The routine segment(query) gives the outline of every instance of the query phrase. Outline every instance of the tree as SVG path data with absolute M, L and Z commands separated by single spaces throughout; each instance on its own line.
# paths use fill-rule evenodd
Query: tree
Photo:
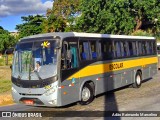
M 61 32 L 65 31 L 66 24 L 65 20 L 61 17 L 57 17 L 53 14 L 52 13 L 46 18 L 48 19 L 44 20 L 42 26 L 44 26 L 44 28 L 43 32 Z
M 158 17 L 160 13 L 159 4 L 159 0 L 147 0 L 149 1 L 141 0 L 109 0 L 105 1 L 99 0 L 91 0 L 85 1 L 87 0 L 81 0 L 81 7 L 80 5 L 81 11 L 81 15 L 76 23 L 77 25 L 77 29 L 78 31 L 89 32 L 105 33 L 120 34 L 130 34 L 135 30 L 142 29 L 142 25 L 146 25 L 145 27 L 147 27 L 144 29 L 148 29 L 148 27 L 146 23 L 151 23 L 151 28 L 157 27 L 155 28 L 158 29 L 159 27 L 159 17 Z M 155 19 L 157 20 L 155 24 Z
M 129 4 L 130 10 L 130 11 L 136 22 L 135 30 L 144 29 L 144 30 L 147 29 L 151 29 L 153 33 L 160 32 L 159 27 L 160 29 L 160 1 L 158 0 L 137 0 L 139 1 L 135 0 L 130 0 L 130 6 Z
M 46 32 L 56 32 L 60 31 L 62 32 L 68 30 L 66 31 L 70 31 L 73 30 L 73 26 L 75 17 L 78 15 L 79 9 L 78 10 L 79 2 L 81 0 L 54 0 L 53 7 L 52 9 L 48 9 L 46 14 L 47 18 L 48 19 L 44 22 L 44 26 L 48 26 L 45 29 Z
M 77 28 L 80 28 L 80 31 L 89 32 L 103 33 L 122 34 L 127 34 L 131 32 L 134 28 L 135 23 L 133 19 L 128 11 L 129 11 L 128 6 L 129 8 L 129 0 L 111 0 L 105 1 L 97 0 L 93 0 L 85 1 L 87 0 L 82 0 L 81 7 L 82 13 L 80 17 L 77 22 Z
M 1 26 L 0 26 L 0 31 L 2 29 L 3 31 L 3 27 Z
M 16 24 L 16 29 L 20 32 L 19 35 L 20 38 L 31 35 L 33 35 L 37 34 L 42 33 L 42 32 L 44 28 L 44 25 L 43 27 L 42 23 L 45 19 L 44 16 L 39 15 L 33 16 L 34 15 L 30 15 L 26 17 L 24 16 L 21 17 L 23 22 L 25 23 L 17 25 Z
M 1 28 L 0 29 L 0 52 L 2 52 L 6 50 L 8 48 L 12 47 L 16 44 L 17 40 L 13 35 L 12 37 L 8 31 Z

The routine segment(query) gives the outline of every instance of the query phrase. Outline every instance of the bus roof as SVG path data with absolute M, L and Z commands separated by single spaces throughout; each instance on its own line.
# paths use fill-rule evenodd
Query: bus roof
M 53 37 L 51 36 L 55 37 L 58 36 L 62 39 L 68 37 L 85 37 L 100 38 L 117 38 L 132 39 L 155 39 L 155 37 L 138 36 L 120 35 L 104 34 L 90 33 L 86 33 L 70 32 L 52 32 L 54 33 L 49 33 L 34 35 L 26 37 L 21 39 L 22 41 L 26 39 L 34 38 L 45 37 Z

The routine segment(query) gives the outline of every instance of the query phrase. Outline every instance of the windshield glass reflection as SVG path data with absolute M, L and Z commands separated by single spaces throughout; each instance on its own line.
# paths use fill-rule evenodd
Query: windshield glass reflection
M 57 74 L 57 56 L 56 41 L 37 41 L 39 42 L 21 43 L 18 46 L 17 44 L 16 50 L 14 56 L 13 69 L 12 73 L 13 77 L 22 79 L 23 80 L 36 80 L 45 79 L 53 76 Z

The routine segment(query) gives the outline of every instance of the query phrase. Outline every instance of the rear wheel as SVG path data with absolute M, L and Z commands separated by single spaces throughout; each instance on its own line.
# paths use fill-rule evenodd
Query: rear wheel
M 132 86 L 135 88 L 137 88 L 141 87 L 142 81 L 142 76 L 141 72 L 138 71 L 135 76 L 135 82 Z
M 79 103 L 82 105 L 86 105 L 92 102 L 94 98 L 94 93 L 93 89 L 90 84 L 86 83 L 83 87 L 82 89 L 81 96 L 81 101 Z

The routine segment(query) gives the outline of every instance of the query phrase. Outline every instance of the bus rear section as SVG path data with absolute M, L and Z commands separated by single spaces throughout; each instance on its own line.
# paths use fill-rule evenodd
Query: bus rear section
M 157 65 L 156 42 L 153 37 L 138 37 L 128 38 L 130 37 L 117 38 L 117 36 L 113 36 L 116 38 L 105 38 L 97 37 L 99 38 L 86 37 L 68 38 L 63 41 L 63 48 L 62 55 L 67 54 L 65 51 L 71 51 L 72 55 L 68 55 L 72 58 L 66 56 L 66 57 L 63 56 L 61 67 L 61 73 L 62 75 L 61 80 L 61 84 L 64 88 L 62 90 L 62 104 L 72 103 L 78 101 L 83 105 L 89 104 L 93 99 L 97 95 L 109 91 L 125 86 L 130 85 L 138 89 L 141 85 L 143 80 L 153 77 L 157 72 Z M 76 49 L 72 51 L 72 47 Z
M 160 69 L 160 43 L 158 41 L 157 45 L 157 49 L 158 59 L 158 69 Z

